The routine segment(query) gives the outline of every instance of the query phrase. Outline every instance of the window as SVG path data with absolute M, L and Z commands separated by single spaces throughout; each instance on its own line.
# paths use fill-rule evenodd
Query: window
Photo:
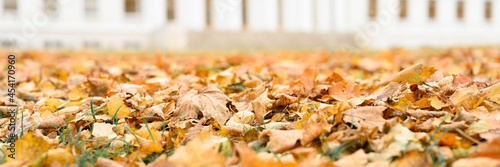
M 205 10 L 206 27 L 207 29 L 211 27 L 211 0 L 205 0 Z
M 464 2 L 461 0 L 459 1 L 457 1 L 457 18 L 460 20 L 462 20 L 464 16 Z
M 56 0 L 44 0 L 43 7 L 44 11 L 47 15 L 51 17 L 55 17 L 57 14 L 59 6 L 58 5 L 58 1 Z
M 406 19 L 407 17 L 407 0 L 400 0 L 399 9 L 399 15 L 400 19 Z
M 97 15 L 97 1 L 95 0 L 85 0 L 85 15 L 88 17 L 96 17 Z
M 433 20 L 434 19 L 436 18 L 436 1 L 434 0 L 430 0 L 428 6 L 428 15 L 429 19 Z
M 487 21 L 490 21 L 492 17 L 492 2 L 490 1 L 486 1 L 485 4 L 485 17 Z
M 4 10 L 8 12 L 15 12 L 17 9 L 17 0 L 4 0 Z
M 370 19 L 375 19 L 377 15 L 377 0 L 369 0 L 369 14 L 368 12 Z
M 131 13 L 135 13 L 139 12 L 139 0 L 125 0 L 125 12 L 130 14 Z
M 168 21 L 172 21 L 175 20 L 175 0 L 167 0 L 167 19 Z

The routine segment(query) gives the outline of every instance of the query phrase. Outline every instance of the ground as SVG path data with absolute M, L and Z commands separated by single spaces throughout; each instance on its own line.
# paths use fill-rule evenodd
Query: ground
M 2 60 L 1 88 L 0 111 L 1 162 L 5 166 L 243 166 L 480 166 L 500 166 L 500 48 L 492 47 L 397 49 L 371 51 L 283 51 L 241 52 L 137 53 L 71 52 L 26 51 L 15 55 L 15 62 L 9 62 L 7 56 Z M 11 116 L 9 104 L 16 104 L 17 115 Z M 8 70 L 15 71 L 15 81 L 10 82 Z M 10 143 L 15 135 L 19 136 L 15 143 Z M 9 94 L 12 88 L 17 94 Z M 14 134 L 11 127 L 16 127 Z

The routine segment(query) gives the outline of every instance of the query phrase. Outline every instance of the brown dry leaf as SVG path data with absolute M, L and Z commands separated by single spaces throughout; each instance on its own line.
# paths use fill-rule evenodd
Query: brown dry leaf
M 297 145 L 300 145 L 300 141 L 302 138 L 304 133 L 303 130 L 265 130 L 261 133 L 259 138 L 268 137 L 269 137 L 269 141 L 266 147 L 270 147 L 270 150 L 275 152 L 280 153 L 284 152 L 293 148 Z
M 57 116 L 49 115 L 41 123 L 39 128 L 44 129 L 51 129 L 60 128 L 64 126 L 65 125 L 65 121 L 64 120 L 65 116 L 63 115 Z M 54 127 L 55 126 L 57 127 Z
M 378 127 L 379 129 L 383 129 L 383 127 L 386 122 L 386 121 L 383 117 L 383 113 L 387 108 L 388 107 L 380 106 L 365 106 L 367 107 L 362 107 L 355 109 L 347 110 L 343 112 L 343 121 L 349 123 L 350 123 L 359 128 L 363 126 L 365 126 L 371 129 Z
M 88 78 L 88 82 L 90 86 L 89 96 L 103 96 L 112 86 L 113 82 L 112 80 L 97 78 Z
M 388 98 L 391 97 L 398 92 L 403 84 L 395 82 L 390 82 L 390 83 L 381 88 L 369 96 L 367 97 L 370 99 L 376 99 L 384 101 L 387 101 Z
M 496 138 L 491 141 L 485 142 L 480 143 L 474 151 L 470 153 L 470 156 L 475 157 L 487 157 L 491 158 L 500 159 L 500 138 Z
M 309 96 L 312 92 L 312 90 L 315 86 L 316 85 L 316 81 L 315 80 L 319 73 L 317 69 L 309 68 L 308 68 L 303 71 L 298 82 L 291 85 L 290 86 L 290 87 L 294 87 L 297 94 L 305 96 Z
M 107 108 L 107 114 L 112 117 L 119 119 L 125 118 L 131 114 L 131 112 L 129 108 L 123 101 L 120 97 L 116 97 L 112 99 L 106 104 Z
M 263 121 L 265 114 L 265 107 L 260 104 L 259 102 L 255 101 L 250 104 L 252 104 L 253 110 L 255 114 L 256 121 L 256 125 L 262 125 L 264 120 Z
M 477 107 L 481 104 L 484 99 L 484 97 L 480 95 L 479 91 L 475 85 L 473 85 L 463 89 L 458 89 L 450 98 L 451 102 L 456 106 L 459 107 L 463 106 L 466 109 L 473 109 Z
M 218 151 L 220 143 L 216 141 L 207 134 L 202 132 L 198 137 L 189 142 L 184 146 L 177 148 L 173 155 L 168 158 L 169 162 L 176 166 L 188 166 L 192 167 L 205 166 L 220 166 L 220 167 L 224 166 L 224 158 Z
M 431 165 L 427 154 L 423 152 L 419 152 L 416 150 L 412 150 L 407 152 L 406 152 L 403 158 L 393 161 L 390 166 L 393 167 L 420 167 L 429 166 Z
M 96 163 L 93 165 L 96 167 L 122 167 L 125 166 L 115 161 L 103 158 L 98 158 Z
M 421 64 L 416 64 L 406 68 L 403 70 L 392 76 L 387 80 L 381 83 L 379 83 L 377 87 L 380 86 L 384 85 L 390 82 L 402 82 L 407 81 L 411 84 L 419 84 L 423 81 L 420 76 L 423 72 L 424 74 L 424 66 Z
M 15 145 L 15 160 L 23 160 L 27 161 L 32 162 L 39 160 L 40 160 L 51 147 L 49 143 L 44 139 L 40 137 L 36 136 L 35 136 L 33 132 L 29 132 L 24 136 L 16 141 Z M 14 159 L 10 158 L 6 158 L 7 162 L 10 162 L 14 160 Z
M 176 109 L 173 113 L 173 118 L 178 120 L 195 119 L 202 117 L 207 118 L 214 118 L 216 122 L 220 124 L 224 124 L 232 115 L 234 111 L 231 102 L 227 96 L 215 86 L 207 86 L 199 89 L 197 94 L 189 94 L 181 95 L 178 99 L 176 105 Z
M 472 79 L 467 76 L 463 74 L 459 74 L 455 76 L 454 75 L 453 87 L 457 87 L 461 85 L 462 84 L 466 84 L 473 81 Z
M 325 133 L 330 132 L 332 125 L 328 124 L 326 120 L 327 119 L 322 118 L 317 122 L 313 120 L 309 120 L 307 124 L 304 126 L 303 131 L 302 137 L 300 141 L 301 143 L 301 145 L 305 145 L 309 143 L 323 133 Z
M 338 101 L 344 101 L 348 100 L 352 98 L 359 97 L 360 95 L 360 86 L 353 82 L 349 82 L 345 84 L 345 86 L 340 82 L 336 82 L 338 83 L 334 83 L 333 86 L 329 87 L 328 90 L 329 96 Z
M 287 95 L 283 94 L 285 95 L 281 95 L 278 99 L 279 100 L 276 100 L 273 106 L 287 106 L 293 103 L 297 103 L 299 100 L 299 98 Z
M 164 155 L 161 156 L 155 159 L 155 161 L 149 164 L 148 163 L 148 167 L 175 167 L 172 163 L 168 162 L 168 160 L 166 156 Z
M 491 127 L 491 129 L 500 129 L 500 111 L 488 112 L 488 111 L 485 107 L 481 106 L 473 110 L 471 110 L 471 114 L 475 116 L 481 120 L 486 121 Z
M 74 156 L 66 149 L 62 148 L 58 148 L 56 149 L 48 150 L 47 155 L 43 161 L 43 165 L 46 166 L 48 166 L 58 164 L 62 166 L 62 165 L 67 164 L 71 164 L 75 162 L 76 162 L 76 160 Z
M 252 167 L 256 166 L 263 167 L 290 167 L 297 166 L 297 164 L 293 162 L 272 161 L 267 161 L 263 160 L 256 155 L 256 153 L 249 148 L 243 144 L 239 144 L 237 148 L 240 156 L 240 161 L 239 165 L 242 167 Z
M 463 158 L 456 161 L 450 166 L 455 167 L 470 167 L 474 166 L 479 167 L 499 167 L 500 165 L 500 160 L 498 159 L 489 158 L 485 157 L 479 157 L 475 158 Z
M 343 157 L 342 157 L 337 161 L 334 162 L 334 165 L 339 166 L 344 166 L 357 167 L 361 167 L 365 166 L 368 162 L 368 156 L 364 151 L 363 149 L 359 149 L 359 150 L 347 156 Z

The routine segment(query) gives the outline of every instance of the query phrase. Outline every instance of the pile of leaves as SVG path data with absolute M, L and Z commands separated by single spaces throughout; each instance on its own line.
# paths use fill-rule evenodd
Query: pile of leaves
M 1 74 L 0 120 L 1 162 L 4 166 L 233 166 L 468 166 L 500 166 L 500 48 L 451 48 L 447 49 L 422 49 L 414 50 L 396 49 L 376 51 L 336 51 L 296 51 L 245 53 L 221 53 L 217 52 L 170 54 L 155 53 L 151 54 L 73 52 L 41 52 L 31 51 L 18 54 L 16 58 L 16 99 L 14 103 L 9 102 L 6 72 Z M 11 132 L 8 128 L 10 119 L 7 108 L 10 103 L 19 105 L 16 124 L 15 160 L 8 157 Z M 5 72 L 6 59 L 1 64 Z

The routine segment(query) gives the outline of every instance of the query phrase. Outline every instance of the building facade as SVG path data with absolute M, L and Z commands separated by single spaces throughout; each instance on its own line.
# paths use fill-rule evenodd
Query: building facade
M 251 48 L 309 48 L 313 47 L 342 48 L 372 47 L 376 48 L 463 45 L 500 45 L 500 0 L 0 0 L 0 46 L 4 48 L 71 49 L 128 50 L 173 49 L 179 50 L 188 49 Z

